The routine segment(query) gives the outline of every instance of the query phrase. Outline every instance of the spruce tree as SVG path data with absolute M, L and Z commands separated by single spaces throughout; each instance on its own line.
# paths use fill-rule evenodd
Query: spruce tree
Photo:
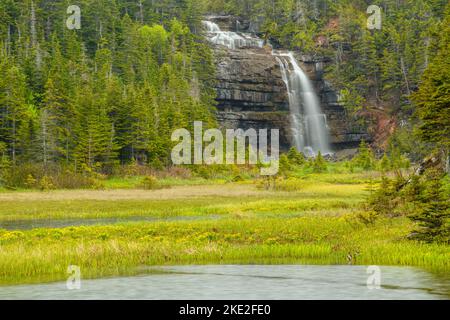
M 300 166 L 304 164 L 306 160 L 305 159 L 304 155 L 300 152 L 294 147 L 293 147 L 288 151 L 287 156 L 289 160 L 293 165 Z
M 374 169 L 375 159 L 371 149 L 370 148 L 367 143 L 363 140 L 362 140 L 359 147 L 357 156 L 352 160 L 355 165 L 366 170 Z
M 450 140 L 450 61 L 449 57 L 450 53 L 450 5 L 448 5 L 445 14 L 445 18 L 441 24 L 440 38 L 437 41 L 438 51 L 436 55 L 431 61 L 424 73 L 420 85 L 419 89 L 412 97 L 417 107 L 417 114 L 421 120 L 421 124 L 419 128 L 419 134 L 424 141 L 433 143 L 441 152 L 443 159 L 446 163 L 446 170 L 450 170 L 449 160 Z
M 0 62 L 0 141 L 6 142 L 12 164 L 16 164 L 17 159 L 21 152 L 20 147 L 22 139 L 22 126 L 27 123 L 28 119 L 26 100 L 26 90 L 25 77 L 20 68 L 15 65 L 13 60 L 8 57 L 5 52 L 0 52 L 1 61 Z
M 449 243 L 450 241 L 450 199 L 443 187 L 442 174 L 438 172 L 432 172 L 422 196 L 421 201 L 421 205 L 415 214 L 411 215 L 410 218 L 418 224 L 418 227 L 412 235 L 413 238 L 427 242 L 433 242 L 433 241 Z
M 320 151 L 319 151 L 317 156 L 316 157 L 313 162 L 313 170 L 315 173 L 319 173 L 326 172 L 327 170 L 327 163 L 325 159 L 323 157 Z

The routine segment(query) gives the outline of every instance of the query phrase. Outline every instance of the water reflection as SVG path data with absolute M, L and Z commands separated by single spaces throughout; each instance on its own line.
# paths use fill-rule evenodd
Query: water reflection
M 207 266 L 181 266 L 150 268 L 163 272 L 158 274 L 91 280 L 82 280 L 81 290 L 68 290 L 64 282 L 47 284 L 0 287 L 0 299 L 229 299 L 233 300 L 244 299 L 267 299 L 271 300 L 282 299 L 449 299 L 450 279 L 438 279 L 424 271 L 412 268 L 400 267 L 381 267 L 381 288 L 369 290 L 366 284 L 368 275 L 364 266 L 259 265 L 209 265 Z
M 0 221 L 0 229 L 13 230 L 29 230 L 37 228 L 60 228 L 76 226 L 102 225 L 109 224 L 116 224 L 130 222 L 147 222 L 170 221 L 191 221 L 209 219 L 219 219 L 220 215 L 208 215 L 204 216 L 182 216 L 160 217 L 136 216 L 117 218 L 93 218 L 71 219 L 46 219 L 22 220 Z

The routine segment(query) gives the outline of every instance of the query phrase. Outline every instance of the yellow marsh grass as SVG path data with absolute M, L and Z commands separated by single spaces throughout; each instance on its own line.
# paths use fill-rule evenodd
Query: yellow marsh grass
M 309 181 L 302 189 L 296 192 L 260 191 L 251 185 L 234 184 L 215 186 L 204 186 L 178 187 L 167 190 L 146 191 L 142 190 L 80 191 L 68 191 L 5 193 L 0 194 L 0 221 L 47 219 L 118 218 L 135 217 L 153 217 L 158 218 L 182 216 L 223 215 L 231 214 L 288 213 L 296 214 L 308 211 L 350 209 L 355 207 L 364 197 L 364 186 L 358 185 L 341 185 L 337 188 L 328 184 L 312 185 Z
M 199 197 L 212 196 L 227 196 L 231 197 L 244 196 L 255 196 L 268 193 L 269 192 L 260 191 L 252 186 L 240 184 L 225 184 L 223 185 L 207 185 L 185 186 L 175 186 L 169 189 L 153 190 L 130 189 L 120 190 L 56 190 L 45 192 L 32 191 L 28 192 L 8 192 L 0 193 L 0 201 L 30 201 L 34 200 L 45 201 L 84 200 L 106 200 L 110 201 L 117 200 L 124 200 L 143 199 L 154 200 L 173 199 Z
M 135 267 L 143 265 L 198 264 L 219 263 L 257 263 L 267 261 L 282 263 L 346 264 L 350 255 L 352 264 L 365 264 L 411 266 L 419 266 L 443 273 L 450 272 L 450 253 L 447 246 L 435 244 L 423 244 L 406 240 L 405 237 L 412 227 L 408 219 L 400 218 L 380 221 L 373 226 L 367 227 L 357 223 L 350 224 L 344 218 L 334 217 L 300 217 L 283 219 L 275 218 L 262 218 L 224 219 L 216 221 L 136 223 L 105 226 L 75 227 L 56 229 L 38 229 L 22 232 L 0 231 L 0 265 L 1 283 L 33 282 L 37 279 L 64 279 L 67 266 L 71 264 L 79 265 L 84 275 L 94 277 L 112 274 L 121 274 Z
M 0 193 L 0 222 L 17 219 L 41 219 L 144 216 L 167 217 L 181 215 L 206 215 L 202 220 L 192 221 L 133 223 L 98 226 L 85 226 L 54 229 L 35 229 L 23 232 L 0 230 L 0 283 L 19 283 L 65 279 L 67 266 L 73 264 L 81 266 L 84 278 L 133 273 L 139 266 L 177 264 L 260 263 L 368 264 L 385 265 L 418 266 L 445 274 L 450 271 L 448 246 L 436 244 L 423 244 L 404 239 L 414 226 L 405 218 L 378 221 L 375 225 L 365 226 L 357 222 L 353 217 L 366 193 L 364 182 L 349 185 L 341 182 L 351 178 L 346 175 L 343 180 L 336 176 L 322 175 L 319 182 L 311 179 L 298 181 L 300 186 L 296 192 L 261 191 L 248 184 L 234 184 L 178 187 L 153 191 L 137 190 L 22 192 L 14 193 Z M 223 219 L 209 220 L 208 214 L 220 214 Z
M 36 191 L 20 192 L 0 192 L 0 201 L 34 201 L 32 200 L 47 201 L 82 200 L 106 200 L 110 201 L 119 200 L 156 200 L 173 199 L 214 196 L 229 197 L 264 196 L 285 195 L 290 193 L 288 192 L 259 190 L 253 185 L 249 184 L 229 183 L 230 184 L 215 185 L 175 186 L 169 189 L 153 190 L 129 189 L 103 190 L 53 190 L 45 192 Z M 337 186 L 330 183 L 314 183 L 310 181 L 304 181 L 304 188 L 297 191 L 300 195 L 305 194 L 326 195 L 333 194 L 342 196 L 353 195 L 361 195 L 366 185 L 341 184 Z

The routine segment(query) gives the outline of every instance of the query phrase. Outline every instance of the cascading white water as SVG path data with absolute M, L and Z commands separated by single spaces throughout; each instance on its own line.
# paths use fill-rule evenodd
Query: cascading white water
M 302 70 L 291 52 L 286 53 L 282 52 L 273 52 L 280 66 L 282 76 L 288 91 L 289 102 L 291 117 L 291 130 L 293 137 L 295 147 L 304 153 L 308 156 L 315 156 L 319 151 L 323 154 L 330 154 L 329 137 L 326 115 L 321 112 L 320 104 L 311 82 L 303 70 Z
M 207 36 L 209 41 L 217 45 L 222 45 L 234 50 L 239 48 L 248 47 L 257 47 L 262 48 L 264 44 L 264 40 L 253 36 L 247 33 L 238 33 L 230 31 L 222 31 L 219 26 L 215 23 L 211 21 L 203 21 L 203 25 L 204 25 L 207 31 Z
M 289 67 L 284 59 L 277 56 L 276 55 L 276 59 L 280 66 L 281 71 L 283 80 L 285 82 L 287 90 L 289 103 L 290 112 L 291 130 L 293 139 L 293 143 L 297 150 L 303 151 L 304 141 L 304 136 L 301 124 L 302 120 L 299 101 L 295 92 L 296 91 L 291 89 L 290 85 L 289 72 L 288 74 Z
M 290 122 L 290 127 L 293 139 L 293 143 L 296 148 L 308 156 L 313 156 L 317 155 L 319 151 L 323 154 L 330 154 L 329 138 L 326 115 L 321 112 L 320 104 L 311 82 L 303 70 L 302 70 L 291 52 L 282 51 L 272 52 L 278 62 L 282 73 L 283 81 L 285 82 L 288 94 L 291 121 Z M 202 21 L 207 31 L 207 36 L 209 41 L 217 45 L 222 45 L 233 50 L 245 47 L 256 47 L 260 48 L 264 46 L 264 40 L 253 36 L 247 33 L 238 33 L 230 31 L 222 31 L 218 25 L 211 21 Z

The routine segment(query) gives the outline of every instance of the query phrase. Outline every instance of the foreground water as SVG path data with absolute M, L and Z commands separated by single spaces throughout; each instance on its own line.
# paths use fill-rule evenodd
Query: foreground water
M 65 282 L 42 284 L 0 287 L 0 299 L 231 299 L 339 299 L 448 299 L 450 284 L 448 279 L 439 279 L 424 271 L 412 268 L 400 267 L 380 267 L 381 275 L 381 289 L 370 289 L 367 285 L 368 274 L 367 267 L 359 266 L 253 265 L 209 265 L 207 266 L 181 266 L 152 268 L 152 270 L 161 272 L 148 275 L 90 280 L 81 280 L 81 289 L 69 290 Z

